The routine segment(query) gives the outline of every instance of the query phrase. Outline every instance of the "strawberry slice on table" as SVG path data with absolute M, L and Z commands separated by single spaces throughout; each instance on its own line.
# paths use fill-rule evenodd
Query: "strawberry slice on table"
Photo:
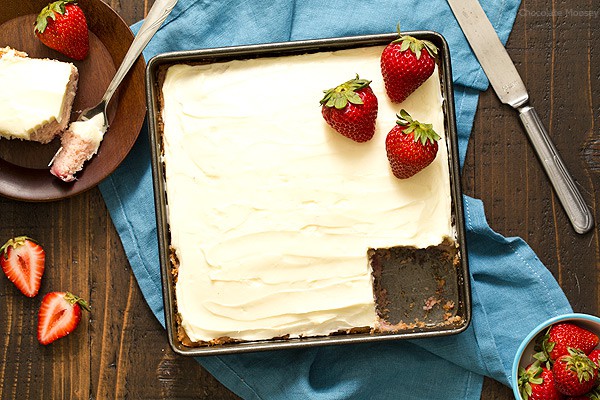
M 72 332 L 79 324 L 81 317 L 81 308 L 91 311 L 86 301 L 68 292 L 52 292 L 45 295 L 42 301 L 38 315 L 38 340 L 41 344 L 46 345 L 51 343 L 58 339 L 66 336 Z
M 328 124 L 339 133 L 357 142 L 366 142 L 372 138 L 375 132 L 375 128 L 378 109 L 378 100 L 370 86 L 371 80 L 360 79 L 357 73 L 356 78 L 347 81 L 333 88 L 324 91 L 325 95 L 320 101 L 323 117 Z
M 564 398 L 563 394 L 556 389 L 552 371 L 542 366 L 538 360 L 526 368 L 520 368 L 518 380 L 518 387 L 522 400 L 560 400 Z
M 583 353 L 588 354 L 598 346 L 600 339 L 596 334 L 586 329 L 574 324 L 565 322 L 552 325 L 545 334 L 539 340 L 536 348 L 540 353 L 535 357 L 543 361 L 554 361 L 564 355 L 568 354 L 568 347 L 580 349 Z
M 41 285 L 41 281 L 45 267 L 45 252 L 42 247 L 34 240 L 26 236 L 19 236 L 8 240 L 0 249 L 0 266 L 10 281 L 12 281 L 23 294 L 29 297 L 33 297 L 37 295 Z
M 89 51 L 89 36 L 86 18 L 82 10 L 74 0 L 59 0 L 49 4 L 42 9 L 35 22 L 34 32 L 43 44 L 75 60 L 84 60 Z
M 431 42 L 426 40 L 420 40 L 408 35 L 402 35 L 398 27 L 398 32 L 399 38 L 393 41 L 384 48 L 381 57 L 381 70 L 387 94 L 392 101 L 398 103 L 402 102 L 431 76 L 435 68 L 435 60 L 438 50 L 436 46 Z
M 556 388 L 563 394 L 571 396 L 576 396 L 584 394 L 590 391 L 597 384 L 598 370 L 598 366 L 592 361 L 591 361 L 583 351 L 568 347 L 568 354 L 559 357 L 554 363 L 552 367 L 552 371 L 555 381 Z
M 438 149 L 437 141 L 441 138 L 433 129 L 431 124 L 425 124 L 415 120 L 403 109 L 397 116 L 398 118 L 397 123 L 388 134 L 386 138 L 386 152 L 393 174 L 400 179 L 405 179 L 411 177 L 425 168 L 432 163 L 436 156 Z

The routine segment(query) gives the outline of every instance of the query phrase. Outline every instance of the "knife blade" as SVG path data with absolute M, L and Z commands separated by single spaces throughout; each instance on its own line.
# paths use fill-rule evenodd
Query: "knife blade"
M 517 110 L 530 142 L 536 153 L 576 233 L 584 234 L 591 230 L 594 224 L 591 213 L 550 138 L 542 122 L 534 108 L 528 104 L 529 96 L 525 86 L 516 68 L 481 6 L 477 0 L 447 0 L 465 36 L 490 82 L 492 87 L 503 104 L 507 104 Z

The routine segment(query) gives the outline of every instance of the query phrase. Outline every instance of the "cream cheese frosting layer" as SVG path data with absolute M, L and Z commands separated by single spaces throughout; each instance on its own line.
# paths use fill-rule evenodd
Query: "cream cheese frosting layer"
M 224 336 L 244 340 L 266 339 L 288 334 L 292 337 L 326 335 L 336 330 L 377 325 L 371 271 L 367 254 L 368 248 L 384 248 L 402 245 L 422 248 L 441 243 L 444 238 L 453 236 L 448 160 L 444 137 L 443 101 L 437 72 L 401 105 L 390 103 L 385 93 L 378 62 L 383 46 L 294 56 L 255 59 L 205 65 L 174 65 L 168 69 L 163 86 L 164 158 L 171 244 L 180 263 L 176 288 L 177 305 L 185 331 L 192 341 L 207 341 Z M 355 143 L 332 130 L 322 118 L 319 103 L 324 91 L 358 75 L 369 80 L 380 104 L 375 137 L 367 143 Z M 439 154 L 429 167 L 408 180 L 397 180 L 391 172 L 385 150 L 385 136 L 394 125 L 400 108 L 405 108 L 415 119 L 432 124 L 441 137 Z
M 0 58 L 0 133 L 6 137 L 23 139 L 28 140 L 33 132 L 42 126 L 55 120 L 61 122 L 64 107 L 66 107 L 67 90 L 71 74 L 71 64 L 54 60 L 22 57 L 16 55 L 12 49 L 4 53 Z
M 94 149 L 88 156 L 88 160 L 95 154 L 96 154 L 104 136 L 106 128 L 104 125 L 104 115 L 100 113 L 87 120 L 80 120 L 70 123 L 69 130 L 82 140 L 89 144 Z

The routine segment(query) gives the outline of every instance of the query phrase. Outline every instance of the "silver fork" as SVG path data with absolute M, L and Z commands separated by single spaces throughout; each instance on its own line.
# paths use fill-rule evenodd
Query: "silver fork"
M 94 106 L 83 110 L 77 121 L 84 121 L 92 119 L 99 114 L 103 114 L 103 126 L 102 131 L 106 132 L 109 125 L 107 111 L 108 105 L 114 93 L 138 57 L 164 21 L 176 4 L 178 0 L 156 0 L 147 15 L 142 25 L 108 87 L 100 102 Z M 63 150 L 61 146 L 50 162 L 50 166 L 58 154 Z

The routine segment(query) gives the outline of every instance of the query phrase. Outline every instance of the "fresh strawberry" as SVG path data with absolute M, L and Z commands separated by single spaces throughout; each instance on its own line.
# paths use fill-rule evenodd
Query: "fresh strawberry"
M 84 300 L 68 292 L 52 292 L 45 295 L 42 301 L 38 315 L 38 340 L 41 344 L 46 345 L 71 333 L 79 324 L 81 317 L 81 307 L 90 312 L 90 308 Z
M 37 295 L 41 285 L 41 280 L 45 267 L 45 252 L 41 246 L 32 239 L 25 236 L 20 236 L 8 240 L 0 249 L 0 265 L 10 281 L 12 281 L 23 294 L 29 297 L 33 297 Z
M 416 174 L 432 163 L 436 156 L 438 149 L 438 145 L 437 141 L 441 138 L 433 129 L 431 124 L 424 124 L 411 118 L 411 117 L 405 110 L 401 110 L 398 119 L 397 124 L 388 134 L 386 138 L 386 150 L 393 174 L 400 179 L 406 179 Z
M 563 394 L 556 389 L 552 372 L 548 369 L 541 366 L 539 361 L 537 361 L 526 368 L 520 368 L 518 382 L 519 393 L 520 393 L 522 400 L 560 400 L 564 398 Z
M 357 142 L 365 142 L 371 139 L 375 132 L 375 127 L 378 109 L 378 101 L 370 86 L 371 81 L 357 77 L 347 81 L 333 88 L 324 91 L 325 95 L 320 101 L 322 108 L 322 114 L 326 122 L 335 130 L 345 136 Z
M 36 20 L 34 32 L 39 39 L 47 46 L 75 60 L 83 60 L 87 55 L 89 51 L 89 37 L 87 23 L 84 13 L 74 0 L 59 0 L 49 4 L 43 8 Z
M 419 40 L 413 37 L 406 35 L 402 35 L 398 29 L 399 38 L 393 41 L 384 48 L 381 57 L 381 69 L 386 91 L 392 102 L 402 102 L 431 76 L 435 68 L 435 59 L 438 49 L 434 44 L 426 40 Z
M 577 396 L 570 396 L 565 399 L 568 400 L 600 400 L 600 387 L 596 386 L 590 391 L 584 394 Z
M 552 325 L 548 330 L 538 341 L 536 348 L 540 353 L 535 357 L 542 361 L 546 358 L 547 361 L 553 362 L 562 356 L 567 354 L 569 346 L 580 350 L 587 355 L 598 345 L 600 340 L 598 336 L 592 332 L 588 330 L 571 323 L 564 322 Z
M 600 349 L 594 349 L 588 355 L 588 359 L 589 357 L 600 369 Z
M 568 354 L 562 356 L 557 359 L 552 366 L 552 370 L 555 381 L 556 388 L 563 394 L 571 396 L 576 396 L 584 394 L 590 391 L 596 384 L 598 373 L 598 366 L 591 361 L 583 351 L 568 347 Z

